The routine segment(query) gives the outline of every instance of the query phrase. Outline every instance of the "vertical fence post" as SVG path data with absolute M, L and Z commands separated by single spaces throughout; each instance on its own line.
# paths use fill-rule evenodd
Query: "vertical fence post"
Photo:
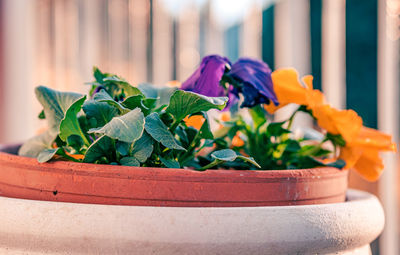
M 275 68 L 293 67 L 297 69 L 300 76 L 310 73 L 311 69 L 310 58 L 310 30 L 309 23 L 310 19 L 309 10 L 309 0 L 283 0 L 276 3 L 275 10 L 275 64 Z M 293 127 L 303 127 L 311 124 L 311 119 L 305 114 L 300 113 L 296 115 Z M 289 106 L 277 112 L 276 117 L 276 121 L 287 119 L 298 106 L 293 105 L 293 107 Z
M 331 105 L 340 109 L 345 108 L 346 96 L 346 92 L 345 75 L 346 71 L 345 62 L 345 56 L 346 52 L 345 47 L 345 9 L 346 7 L 345 0 L 323 0 L 322 19 L 322 88 L 326 96 L 327 100 Z
M 3 89 L 2 107 L 7 109 L 4 113 L 3 125 L 4 137 L 3 142 L 16 142 L 25 140 L 34 134 L 35 130 L 36 118 L 39 106 L 36 102 L 33 90 L 35 73 L 34 66 L 35 18 L 35 7 L 36 1 L 24 0 L 16 0 L 14 1 L 5 1 L 3 6 L 5 23 L 4 30 L 4 63 L 8 63 L 4 67 L 4 72 L 5 76 L 3 80 L 5 85 Z
M 389 0 L 378 0 L 378 97 L 378 127 L 383 131 L 393 135 L 394 140 L 399 142 L 399 72 L 400 68 L 399 63 L 399 28 L 400 6 L 399 1 Z M 392 154 L 387 153 L 384 157 L 385 171 L 382 176 L 379 187 L 380 196 L 384 207 L 386 218 L 386 223 L 384 231 L 380 240 L 381 253 L 384 255 L 399 254 L 399 219 L 398 198 L 398 170 L 397 157 L 394 153 Z

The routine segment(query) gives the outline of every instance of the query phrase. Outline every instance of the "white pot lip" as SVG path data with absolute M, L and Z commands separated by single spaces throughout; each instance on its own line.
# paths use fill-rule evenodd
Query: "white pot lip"
M 208 210 L 212 211 L 221 210 L 246 210 L 246 209 L 263 211 L 264 210 L 283 211 L 294 210 L 325 209 L 329 210 L 335 208 L 345 207 L 367 203 L 376 203 L 380 205 L 379 199 L 374 195 L 365 191 L 358 190 L 354 189 L 347 189 L 345 202 L 321 204 L 301 205 L 268 206 L 245 206 L 239 207 L 235 206 L 229 207 L 195 207 L 163 206 L 132 205 L 117 205 L 95 204 L 82 203 L 70 202 L 50 201 L 42 200 L 36 200 L 21 198 L 16 198 L 1 196 L 0 194 L 0 200 L 16 201 L 32 203 L 38 203 L 47 204 L 50 206 L 57 204 L 57 206 L 76 206 L 89 207 L 91 206 L 100 208 L 101 207 L 106 207 L 110 208 L 112 207 L 116 209 L 121 208 L 133 207 L 153 208 L 158 210 L 162 208 L 176 209 L 183 210 Z

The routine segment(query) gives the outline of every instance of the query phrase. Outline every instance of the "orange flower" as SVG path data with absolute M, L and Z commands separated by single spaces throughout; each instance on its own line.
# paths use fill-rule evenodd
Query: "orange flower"
M 293 103 L 301 105 L 306 105 L 310 109 L 318 105 L 323 104 L 325 100 L 323 94 L 318 90 L 314 90 L 312 83 L 313 77 L 310 75 L 304 76 L 302 80 L 305 86 L 300 83 L 297 71 L 294 69 L 290 68 L 288 69 L 278 69 L 272 73 L 272 79 L 274 88 L 279 104 L 280 105 L 276 106 L 271 102 L 265 106 L 265 109 L 272 114 L 277 110 L 288 104 Z
M 203 124 L 205 120 L 203 116 L 201 115 L 192 115 L 194 116 L 186 117 L 184 120 L 187 126 L 193 127 L 198 130 L 200 130 L 200 129 Z
M 329 105 L 325 104 L 325 105 L 314 106 L 312 110 L 313 116 L 317 119 L 318 125 L 322 128 L 326 130 L 330 133 L 336 135 L 340 134 L 346 142 L 351 142 L 351 140 L 358 136 L 359 133 L 362 126 L 362 120 L 360 116 L 356 112 L 352 110 L 338 110 L 334 108 Z
M 245 142 L 244 144 L 244 141 L 240 138 L 239 133 L 238 131 L 234 137 L 233 136 L 232 142 L 232 146 L 235 147 L 240 147 L 244 146 Z
M 354 168 L 361 176 L 370 181 L 376 181 L 382 173 L 384 166 L 382 160 L 379 155 L 379 151 L 395 151 L 396 149 L 395 145 L 392 141 L 391 136 L 370 128 L 362 127 L 357 137 L 350 142 L 346 144 L 346 146 L 341 149 L 339 158 L 344 160 L 346 163 L 345 169 Z

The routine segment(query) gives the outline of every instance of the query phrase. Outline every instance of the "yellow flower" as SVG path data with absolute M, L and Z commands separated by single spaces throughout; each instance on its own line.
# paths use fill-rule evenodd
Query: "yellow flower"
M 376 181 L 382 173 L 384 166 L 382 160 L 379 155 L 379 151 L 395 151 L 396 149 L 395 145 L 392 141 L 391 136 L 370 128 L 362 127 L 357 137 L 346 144 L 346 146 L 341 149 L 339 158 L 346 162 L 345 169 L 353 168 L 362 176 L 369 181 Z
M 294 103 L 300 105 L 305 105 L 309 110 L 316 106 L 324 103 L 325 101 L 323 94 L 318 90 L 314 90 L 312 83 L 313 77 L 310 75 L 304 76 L 302 79 L 304 86 L 300 83 L 297 71 L 292 68 L 287 69 L 279 69 L 271 73 L 273 83 L 274 91 L 277 97 L 279 104 L 280 105 L 276 106 L 271 102 L 264 108 L 271 114 L 290 103 Z

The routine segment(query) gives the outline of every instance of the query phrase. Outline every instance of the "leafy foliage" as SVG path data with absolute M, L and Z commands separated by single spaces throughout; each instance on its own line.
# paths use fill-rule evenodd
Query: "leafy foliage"
M 297 112 L 304 110 L 301 108 L 294 112 L 291 118 L 283 122 L 273 122 L 268 119 L 267 115 L 261 107 L 255 107 L 249 110 L 252 120 L 249 124 L 245 122 L 241 116 L 235 115 L 230 121 L 222 122 L 223 128 L 220 129 L 224 132 L 219 134 L 219 138 L 226 140 L 231 141 L 233 150 L 244 154 L 251 155 L 254 159 L 261 167 L 261 169 L 273 169 L 277 170 L 286 169 L 294 169 L 311 168 L 319 166 L 331 166 L 340 168 L 344 167 L 343 161 L 339 160 L 327 163 L 324 159 L 335 153 L 337 146 L 343 146 L 344 140 L 338 135 L 334 136 L 328 133 L 325 135 L 319 134 L 323 138 L 319 141 L 315 140 L 307 140 L 305 135 L 301 137 L 297 138 L 291 130 L 291 124 Z M 244 141 L 238 145 L 234 143 L 234 138 Z
M 46 162 L 52 159 L 57 158 L 87 163 L 110 164 L 116 164 L 128 166 L 145 166 L 175 168 L 188 167 L 202 170 L 209 165 L 230 168 L 233 162 L 243 168 L 248 168 L 252 165 L 259 166 L 255 161 L 228 149 L 213 153 L 203 153 L 203 157 L 197 156 L 204 148 L 213 146 L 220 149 L 221 142 L 213 139 L 207 114 L 210 109 L 224 109 L 228 99 L 224 97 L 208 97 L 194 93 L 166 87 L 161 88 L 148 84 L 141 84 L 136 87 L 116 75 L 101 72 L 98 68 L 94 68 L 94 75 L 95 81 L 90 83 L 92 87 L 89 99 L 82 95 L 68 92 L 60 92 L 41 86 L 36 89 L 36 94 L 44 110 L 39 114 L 39 118 L 47 120 L 49 127 L 47 132 L 28 141 L 21 147 L 19 154 L 23 156 L 36 157 L 39 162 Z M 204 120 L 202 126 L 198 129 L 186 125 L 185 119 L 193 115 L 201 115 Z M 221 154 L 231 153 L 235 154 L 227 157 Z

